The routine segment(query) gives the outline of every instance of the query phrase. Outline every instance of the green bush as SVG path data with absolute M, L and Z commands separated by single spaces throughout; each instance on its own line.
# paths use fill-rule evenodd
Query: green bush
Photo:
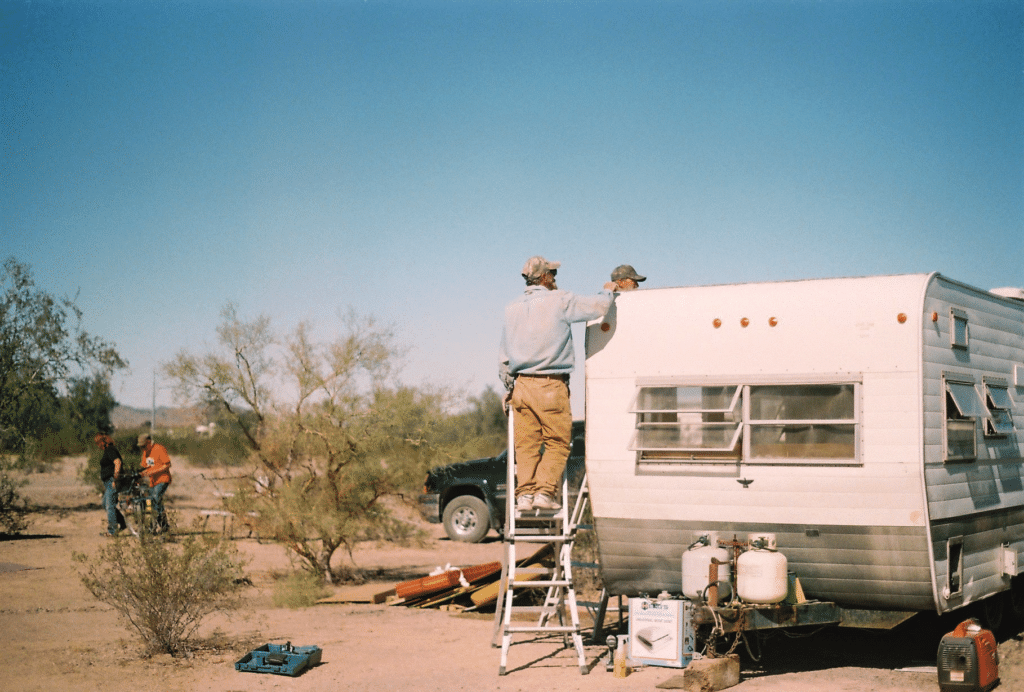
M 243 564 L 232 544 L 216 535 L 202 534 L 197 525 L 194 532 L 180 544 L 169 544 L 143 534 L 141 539 L 113 538 L 94 558 L 77 552 L 72 557 L 85 568 L 80 574 L 83 584 L 98 600 L 114 608 L 125 623 L 139 632 L 150 653 L 183 654 L 202 621 L 207 615 L 236 606 Z
M 189 436 L 178 441 L 177 447 L 180 454 L 187 456 L 192 463 L 197 466 L 207 468 L 222 466 L 239 466 L 249 457 L 250 448 L 239 435 L 218 433 L 208 437 Z
M 324 586 L 322 578 L 310 572 L 304 571 L 293 573 L 277 581 L 274 586 L 273 602 L 276 607 L 301 608 L 314 605 L 317 601 L 327 596 L 329 592 Z
M 28 523 L 25 516 L 27 512 L 26 502 L 17 491 L 17 484 L 8 473 L 8 462 L 0 456 L 0 534 L 16 535 L 27 529 Z

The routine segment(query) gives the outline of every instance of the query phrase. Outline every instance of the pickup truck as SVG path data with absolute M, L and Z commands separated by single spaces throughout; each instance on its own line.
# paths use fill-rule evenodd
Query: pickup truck
M 420 513 L 427 522 L 442 523 L 446 533 L 451 540 L 476 543 L 482 541 L 491 528 L 502 534 L 506 516 L 507 482 L 507 449 L 494 457 L 466 461 L 435 468 L 428 473 L 419 502 Z M 570 503 L 578 491 L 584 475 L 584 422 L 574 421 L 572 436 L 573 440 L 567 464 L 570 482 Z

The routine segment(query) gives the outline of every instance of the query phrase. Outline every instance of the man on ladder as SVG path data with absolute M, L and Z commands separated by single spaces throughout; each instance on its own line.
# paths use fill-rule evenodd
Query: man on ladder
M 558 289 L 555 279 L 560 262 L 550 262 L 539 255 L 528 260 L 521 273 L 527 285 L 524 294 L 506 307 L 503 333 L 499 353 L 499 374 L 509 394 L 506 399 L 514 410 L 514 442 L 516 461 L 516 509 L 522 511 L 534 509 L 558 509 L 557 491 L 570 449 L 572 417 L 569 393 L 569 377 L 574 367 L 575 353 L 570 325 L 604 317 L 614 301 L 616 284 L 608 281 L 596 296 L 579 296 Z
M 582 297 L 558 290 L 555 276 L 560 265 L 536 255 L 528 260 L 522 271 L 527 287 L 523 296 L 506 307 L 504 329 L 500 348 L 499 373 L 509 393 L 505 403 L 510 405 L 509 488 L 515 486 L 515 505 L 509 492 L 506 531 L 506 550 L 503 573 L 505 608 L 496 611 L 496 628 L 501 617 L 503 638 L 500 674 L 504 674 L 512 632 L 571 632 L 580 658 L 581 671 L 586 672 L 569 566 L 571 549 L 582 506 L 579 500 L 571 518 L 558 502 L 558 487 L 563 486 L 563 473 L 572 443 L 572 416 L 568 385 L 574 362 L 571 324 L 603 317 L 614 302 L 615 283 L 609 282 L 597 296 Z M 558 543 L 554 553 L 555 567 L 549 580 L 531 581 L 534 586 L 549 588 L 537 627 L 512 627 L 511 614 L 517 580 L 516 541 Z M 572 626 L 548 626 L 551 614 L 567 598 L 572 611 Z M 516 515 L 525 518 L 528 512 L 534 512 L 532 527 L 521 531 L 516 527 Z

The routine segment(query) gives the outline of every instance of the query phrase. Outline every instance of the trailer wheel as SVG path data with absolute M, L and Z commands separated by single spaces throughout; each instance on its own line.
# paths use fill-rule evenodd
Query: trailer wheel
M 999 592 L 986 598 L 981 601 L 981 618 L 985 627 L 989 630 L 998 635 L 1004 623 L 1004 614 L 1009 605 L 1006 592 Z
M 1010 599 L 1010 603 L 1014 614 L 1018 620 L 1024 622 L 1024 576 L 1018 575 L 1011 580 Z
M 449 538 L 455 541 L 475 543 L 480 542 L 488 532 L 490 525 L 488 508 L 484 501 L 472 495 L 461 495 L 452 500 L 446 507 L 443 514 L 443 526 Z

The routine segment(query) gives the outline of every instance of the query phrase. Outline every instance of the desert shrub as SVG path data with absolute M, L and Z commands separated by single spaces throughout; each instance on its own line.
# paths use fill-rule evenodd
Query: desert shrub
M 273 602 L 276 607 L 299 608 L 311 606 L 321 599 L 328 595 L 329 591 L 325 587 L 322 578 L 315 574 L 307 571 L 293 573 L 275 582 L 273 594 Z
M 196 466 L 207 468 L 222 466 L 232 467 L 242 464 L 249 456 L 251 448 L 239 434 L 219 433 L 207 437 L 189 436 L 180 442 L 180 453 L 188 458 Z
M 26 529 L 28 524 L 26 517 L 27 509 L 25 500 L 21 497 L 17 490 L 17 482 L 9 475 L 7 461 L 0 457 L 0 534 L 17 535 Z
M 113 607 L 125 623 L 139 632 L 151 653 L 182 654 L 204 618 L 211 613 L 235 607 L 243 564 L 232 544 L 216 535 L 202 534 L 197 528 L 182 544 L 169 544 L 143 534 L 140 540 L 121 538 L 112 540 L 92 558 L 77 552 L 73 558 L 85 568 L 80 574 L 83 584 L 100 601 Z

